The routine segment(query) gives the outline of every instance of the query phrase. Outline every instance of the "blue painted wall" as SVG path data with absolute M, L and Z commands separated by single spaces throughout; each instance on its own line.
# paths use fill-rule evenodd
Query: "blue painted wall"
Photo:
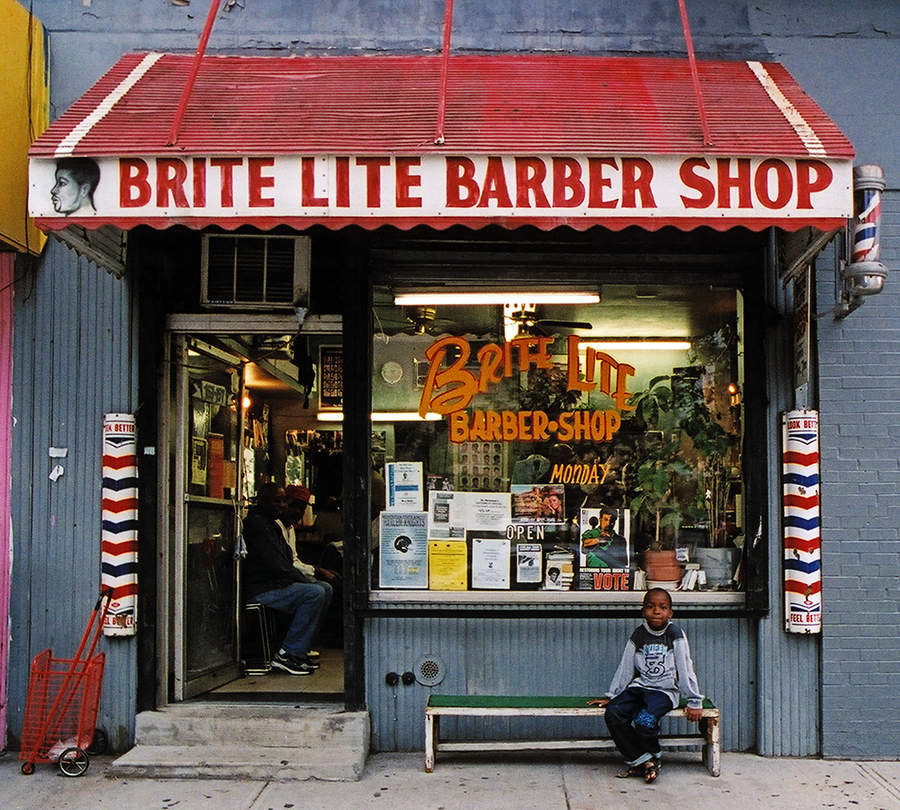
M 100 578 L 102 430 L 105 413 L 133 413 L 137 407 L 136 325 L 131 283 L 114 278 L 51 238 L 38 264 L 20 260 L 15 296 L 12 467 L 13 566 L 11 588 L 11 648 L 9 690 L 9 728 L 17 743 L 22 724 L 31 659 L 48 647 L 58 659 L 74 656 L 98 596 Z M 107 655 L 99 721 L 116 749 L 127 748 L 133 740 L 136 672 L 135 637 L 101 640 L 98 649 Z M 65 452 L 64 457 L 50 457 L 50 447 Z M 51 480 L 50 474 L 57 465 L 63 473 Z

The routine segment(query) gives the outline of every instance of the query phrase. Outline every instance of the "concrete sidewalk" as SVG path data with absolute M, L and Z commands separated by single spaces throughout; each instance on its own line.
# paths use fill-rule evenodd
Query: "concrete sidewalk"
M 839 810 L 900 810 L 900 761 L 863 762 L 807 759 L 768 759 L 749 754 L 723 754 L 721 777 L 711 778 L 695 754 L 671 754 L 656 784 L 648 786 L 638 780 L 613 778 L 622 768 L 612 753 L 532 755 L 448 754 L 438 759 L 434 774 L 423 773 L 423 754 L 374 754 L 369 757 L 364 775 L 359 782 L 207 780 L 171 780 L 110 777 L 110 757 L 93 757 L 89 771 L 77 778 L 62 777 L 55 765 L 37 764 L 34 775 L 22 776 L 15 753 L 0 755 L 0 806 L 6 810 L 87 810 L 94 807 L 115 810 L 313 810 L 336 808 L 392 810 L 529 810 L 646 810 L 649 806 L 703 810 L 811 810 L 818 807 Z

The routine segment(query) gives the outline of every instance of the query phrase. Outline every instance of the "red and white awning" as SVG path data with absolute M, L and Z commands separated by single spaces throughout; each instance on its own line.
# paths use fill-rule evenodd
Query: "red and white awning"
M 139 224 L 237 227 L 380 226 L 520 225 L 656 229 L 669 224 L 686 230 L 696 226 L 834 230 L 852 214 L 852 145 L 778 63 L 707 61 L 697 63 L 710 140 L 704 142 L 688 61 L 667 58 L 488 55 L 450 57 L 443 144 L 434 143 L 440 76 L 439 56 L 312 57 L 308 58 L 204 56 L 184 120 L 173 144 L 169 133 L 194 58 L 185 54 L 127 54 L 33 144 L 30 154 L 30 211 L 43 229 L 112 225 L 125 229 Z M 86 159 L 100 169 L 92 199 L 66 203 L 56 185 L 60 159 Z

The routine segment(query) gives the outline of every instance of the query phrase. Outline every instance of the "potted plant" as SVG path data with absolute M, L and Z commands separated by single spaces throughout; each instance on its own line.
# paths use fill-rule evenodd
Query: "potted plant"
M 680 370 L 673 398 L 673 406 L 680 430 L 690 442 L 690 449 L 685 453 L 695 471 L 696 484 L 693 503 L 690 508 L 693 518 L 706 528 L 707 545 L 698 545 L 693 552 L 694 559 L 706 571 L 708 585 L 730 587 L 736 549 L 730 545 L 725 517 L 729 494 L 729 471 L 733 445 L 732 436 L 723 423 L 727 423 L 727 415 L 717 412 L 714 398 L 706 396 L 702 377 L 707 367 L 715 367 L 715 361 L 705 367 L 697 366 Z M 725 342 L 715 335 L 708 340 L 715 347 Z
M 682 375 L 673 400 L 673 406 L 679 430 L 691 441 L 691 448 L 686 454 L 695 464 L 697 484 L 692 512 L 696 519 L 702 520 L 707 525 L 710 547 L 724 545 L 725 538 L 724 520 L 728 491 L 728 476 L 726 462 L 731 446 L 730 437 L 704 399 L 698 368 L 696 374 Z
M 733 549 L 726 546 L 728 538 L 724 520 L 728 494 L 728 469 L 732 445 L 731 436 L 704 397 L 701 367 L 693 366 L 651 380 L 648 388 L 632 397 L 633 419 L 646 438 L 636 472 L 636 495 L 631 502 L 632 511 L 649 529 L 648 549 L 644 554 L 644 569 L 651 580 L 673 581 L 679 575 L 674 548 L 682 526 L 689 525 L 701 530 L 716 559 L 708 559 L 707 549 L 694 551 L 695 558 L 718 584 L 727 584 L 733 565 Z
M 652 538 L 642 557 L 643 567 L 650 581 L 672 582 L 680 578 L 681 569 L 675 555 L 674 539 L 685 515 L 684 507 L 676 492 L 676 479 L 691 474 L 691 467 L 679 456 L 680 438 L 674 429 L 673 412 L 673 396 L 668 377 L 657 377 L 651 381 L 647 389 L 635 395 L 631 400 L 635 421 L 644 431 L 644 443 L 635 474 L 637 495 L 631 500 L 630 507 L 637 519 L 643 518 L 652 532 Z

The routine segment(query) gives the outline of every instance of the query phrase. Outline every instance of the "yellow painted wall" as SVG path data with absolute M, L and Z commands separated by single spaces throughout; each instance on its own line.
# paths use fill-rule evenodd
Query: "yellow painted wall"
M 46 35 L 43 25 L 15 0 L 0 0 L 0 20 L 4 21 L 5 33 L 0 41 L 0 87 L 4 88 L 0 101 L 0 242 L 0 248 L 39 253 L 46 239 L 27 216 L 28 168 L 27 152 L 31 142 L 41 134 L 48 125 L 49 109 L 49 94 L 47 70 Z

